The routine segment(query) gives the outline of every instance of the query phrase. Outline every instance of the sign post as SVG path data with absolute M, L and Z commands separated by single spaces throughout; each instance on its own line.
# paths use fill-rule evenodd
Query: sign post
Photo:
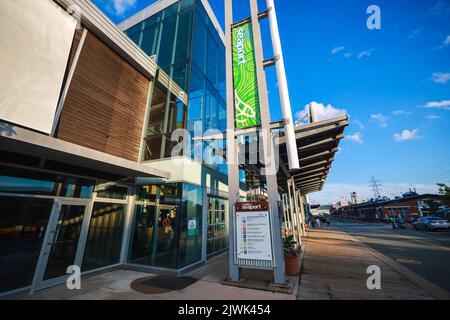
M 273 253 L 269 207 L 268 202 L 241 202 L 236 204 L 236 224 L 237 228 L 236 237 L 236 255 L 238 259 L 257 260 L 272 261 L 273 257 Z

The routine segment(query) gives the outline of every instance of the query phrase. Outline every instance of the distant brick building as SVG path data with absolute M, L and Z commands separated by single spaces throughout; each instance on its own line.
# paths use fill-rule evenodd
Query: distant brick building
M 446 215 L 446 208 L 450 207 L 450 202 L 440 195 L 430 194 L 425 194 L 421 195 L 416 195 L 389 200 L 368 202 L 354 205 L 349 205 L 332 210 L 332 216 L 353 219 L 372 221 L 382 220 L 381 219 L 394 217 L 411 218 L 416 218 L 421 216 L 434 215 Z M 429 206 L 430 201 L 435 202 L 435 209 Z

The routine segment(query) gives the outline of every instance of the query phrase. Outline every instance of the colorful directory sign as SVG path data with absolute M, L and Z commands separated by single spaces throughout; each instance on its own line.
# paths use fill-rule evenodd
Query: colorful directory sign
M 240 202 L 236 204 L 236 239 L 237 259 L 263 260 L 272 261 L 272 249 L 269 207 L 267 202 Z
M 236 128 L 243 128 L 256 126 L 260 125 L 260 110 L 256 68 L 256 64 L 252 26 L 251 21 L 234 27 L 232 31 L 233 57 L 233 75 L 234 87 Z

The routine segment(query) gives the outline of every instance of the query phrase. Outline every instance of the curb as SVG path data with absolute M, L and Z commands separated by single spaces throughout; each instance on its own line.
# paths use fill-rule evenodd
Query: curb
M 425 292 L 429 294 L 434 298 L 438 300 L 450 300 L 450 293 L 443 289 L 416 273 L 396 262 L 387 256 L 381 253 L 362 242 L 358 239 L 352 235 L 346 232 L 338 231 L 344 233 L 351 238 L 352 241 L 357 242 L 368 250 L 371 254 L 397 272 L 413 283 L 418 287 Z

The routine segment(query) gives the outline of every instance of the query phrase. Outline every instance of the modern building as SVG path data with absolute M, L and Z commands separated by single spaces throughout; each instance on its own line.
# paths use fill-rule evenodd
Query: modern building
M 148 8 L 153 14 L 139 24 L 142 50 L 130 39 L 136 39 L 136 35 L 127 36 L 89 1 L 44 0 L 34 1 L 20 0 L 0 5 L 1 25 L 5 33 L 5 49 L 0 53 L 1 69 L 6 72 L 0 85 L 0 150 L 1 154 L 0 179 L 0 292 L 40 289 L 64 281 L 67 265 L 80 265 L 83 273 L 125 265 L 154 272 L 177 274 L 194 265 L 204 262 L 208 256 L 227 248 L 228 233 L 227 226 L 228 211 L 226 177 L 226 166 L 215 167 L 193 158 L 194 152 L 179 154 L 178 162 L 168 161 L 172 148 L 171 133 L 178 128 L 221 128 L 226 120 L 224 109 L 224 54 L 223 35 L 206 1 L 162 1 Z
M 404 196 L 393 199 L 366 202 L 353 205 L 349 205 L 338 208 L 332 211 L 333 216 L 341 218 L 362 220 L 369 221 L 380 221 L 384 219 L 394 218 L 415 219 L 421 216 L 440 215 L 447 218 L 444 209 L 450 207 L 450 202 L 444 198 L 444 196 L 432 194 L 404 194 Z
M 117 26 L 88 0 L 18 0 L 0 2 L 0 26 L 3 32 L 0 56 L 0 224 L 0 296 L 35 291 L 66 282 L 68 265 L 80 265 L 82 275 L 124 267 L 131 269 L 177 276 L 207 261 L 208 257 L 227 250 L 229 234 L 228 225 L 229 210 L 226 164 L 208 162 L 211 151 L 207 142 L 196 137 L 224 131 L 226 126 L 224 35 L 207 0 L 160 0 Z M 286 140 L 282 133 L 278 140 L 281 168 L 278 179 L 283 217 L 289 228 L 300 228 L 307 203 L 306 194 L 322 190 L 348 120 L 345 116 L 295 128 L 301 169 L 293 174 L 287 170 Z M 242 199 L 265 198 L 264 186 L 255 171 L 243 166 L 240 195 Z M 283 122 L 273 122 L 272 129 L 281 130 Z M 178 129 L 186 129 L 191 134 L 178 136 Z

